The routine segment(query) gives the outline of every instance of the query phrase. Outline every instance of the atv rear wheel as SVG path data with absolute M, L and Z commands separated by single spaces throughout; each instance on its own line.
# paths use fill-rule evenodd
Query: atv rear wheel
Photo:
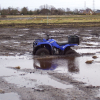
M 49 55 L 50 55 L 50 52 L 45 48 L 41 48 L 36 51 L 36 55 L 42 56 Z
M 66 49 L 65 54 L 66 55 L 74 55 L 78 53 L 74 50 L 70 48 L 68 49 Z

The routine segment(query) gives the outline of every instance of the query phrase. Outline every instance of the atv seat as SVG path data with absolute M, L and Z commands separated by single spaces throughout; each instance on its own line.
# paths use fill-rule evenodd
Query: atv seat
M 60 43 L 62 42 L 57 42 L 58 45 L 61 46 L 68 44 L 68 42 L 64 42 Z

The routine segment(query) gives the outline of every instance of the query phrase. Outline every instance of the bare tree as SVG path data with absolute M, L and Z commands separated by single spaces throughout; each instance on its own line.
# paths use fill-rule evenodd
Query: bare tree
M 28 8 L 27 7 L 23 7 L 21 10 L 21 14 L 26 15 L 28 14 Z
M 76 14 L 78 14 L 79 10 L 78 12 L 78 9 L 74 9 L 73 13 L 74 12 Z
M 66 12 L 70 12 L 70 8 L 66 8 Z
M 2 9 L 1 11 L 1 15 L 7 15 L 8 14 L 8 10 L 6 9 Z
M 58 15 L 63 15 L 65 12 L 63 9 L 59 8 L 58 9 Z
M 51 15 L 55 15 L 55 12 L 56 8 L 52 6 L 50 8 Z

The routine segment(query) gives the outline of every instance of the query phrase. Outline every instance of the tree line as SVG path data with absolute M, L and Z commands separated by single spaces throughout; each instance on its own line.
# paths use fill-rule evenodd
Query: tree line
M 2 8 L 4 9 L 0 9 L 0 14 L 3 15 L 60 15 L 73 14 L 79 14 L 78 9 L 76 9 L 72 11 L 71 12 L 70 8 L 65 8 L 67 9 L 61 8 L 56 8 L 52 6 L 44 5 L 42 5 L 42 7 L 41 5 L 39 9 L 31 10 L 29 10 L 28 7 L 24 7 L 20 10 L 17 8 L 13 8 L 9 7 L 6 9 Z

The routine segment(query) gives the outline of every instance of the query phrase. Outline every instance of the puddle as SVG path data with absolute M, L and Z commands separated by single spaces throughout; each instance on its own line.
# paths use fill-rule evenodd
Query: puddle
M 100 90 L 99 88 L 97 95 L 94 97 L 99 98 L 98 100 L 100 99 Z
M 38 69 L 53 70 L 59 73 L 66 73 L 68 74 L 76 80 L 86 83 L 88 85 L 96 86 L 100 86 L 100 79 L 99 81 L 100 73 L 100 54 L 96 55 L 99 57 L 97 59 L 93 59 L 92 56 L 88 56 L 74 57 L 68 57 L 62 58 L 64 57 L 58 58 L 46 59 L 45 58 L 43 63 L 43 59 L 37 59 L 36 64 L 37 65 L 33 65 Z M 84 63 L 88 60 L 93 60 L 95 61 L 91 64 L 88 64 Z M 47 66 L 49 67 L 46 67 Z
M 30 87 L 35 88 L 39 86 L 40 85 L 47 85 L 52 86 L 58 88 L 64 89 L 68 88 L 72 88 L 73 86 L 68 84 L 68 85 L 61 83 L 53 79 L 48 75 L 47 74 L 37 73 L 38 72 L 33 73 L 27 72 L 29 73 L 22 71 L 24 72 L 21 72 L 17 70 L 11 69 L 12 68 L 17 67 L 15 66 L 20 66 L 22 70 L 23 69 L 31 69 L 33 72 L 34 67 L 33 66 L 35 61 L 32 61 L 34 60 L 30 57 L 22 56 L 15 56 L 17 57 L 11 56 L 0 56 L 0 76 L 3 76 L 5 80 L 9 83 L 11 83 L 15 84 L 20 87 Z M 52 70 L 53 70 L 53 68 L 49 69 Z
M 38 35 L 42 37 L 45 33 L 35 33 Z
M 13 43 L 19 44 L 21 42 L 15 42 Z
M 84 30 L 90 32 L 94 30 Z
M 60 32 L 62 32 L 58 30 L 54 30 L 49 32 L 52 32 L 50 33 Z
M 23 28 L 25 29 L 18 29 L 21 30 L 25 30 L 23 31 L 31 30 L 27 28 Z
M 8 43 L 8 41 L 3 41 L 0 43 Z
M 89 44 L 92 46 L 93 45 L 99 45 L 100 43 L 98 42 L 82 42 L 85 43 L 86 45 Z
M 63 37 L 61 36 L 50 36 L 51 38 L 58 37 Z
M 92 39 L 93 37 L 92 36 L 86 37 L 87 36 L 83 37 L 82 36 L 83 40 L 85 40 Z
M 19 38 L 19 36 L 13 36 L 13 39 Z
M 100 86 L 99 82 L 100 84 L 99 76 L 100 78 L 100 73 L 99 75 L 100 71 L 99 73 L 100 67 L 100 63 L 96 63 L 96 61 L 100 60 L 100 58 L 97 60 L 92 59 L 92 56 L 88 57 L 86 56 L 82 56 L 84 57 L 78 57 L 77 56 L 76 61 L 78 61 L 79 71 L 79 73 L 75 74 L 77 73 L 68 73 L 73 77 L 75 77 L 73 78 L 79 81 L 81 81 L 87 84 L 88 85 L 96 86 Z M 90 64 L 88 64 L 84 63 L 88 60 L 94 60 L 94 63 Z
M 96 53 L 100 52 L 100 49 L 96 49 L 90 48 L 91 49 L 86 48 L 82 49 L 78 49 L 75 51 L 81 54 L 82 53 L 87 53 L 85 54 L 90 53 Z
M 15 84 L 20 87 L 31 87 L 35 88 L 39 86 L 40 85 L 46 85 L 53 86 L 53 87 L 65 89 L 66 88 L 71 88 L 74 86 L 67 84 L 67 85 L 57 81 L 56 80 L 51 78 L 47 73 L 48 71 L 52 73 L 53 71 L 59 73 L 66 73 L 76 80 L 82 82 L 86 83 L 86 85 L 99 86 L 100 86 L 100 82 L 99 78 L 100 76 L 99 72 L 100 68 L 100 55 L 99 53 L 97 54 L 98 58 L 97 59 L 93 59 L 92 56 L 88 56 L 74 57 L 56 57 L 40 58 L 41 57 L 32 59 L 34 57 L 30 56 L 27 56 L 28 54 L 24 56 L 0 56 L 0 76 L 5 76 L 4 78 L 7 82 Z M 34 73 L 26 72 L 23 71 L 23 72 L 16 70 L 8 68 L 6 67 L 16 67 L 19 66 L 22 68 L 20 69 L 29 69 L 33 71 L 35 70 L 35 72 Z M 79 49 L 76 51 L 81 52 L 88 52 L 95 53 L 100 49 Z M 88 60 L 94 60 L 92 64 L 88 64 L 84 63 Z
M 70 57 L 66 58 L 60 57 L 62 58 L 51 58 L 37 59 L 34 60 L 34 67 L 38 69 L 49 70 L 53 70 L 59 72 L 64 73 L 68 72 L 68 70 L 71 72 L 77 73 L 78 71 L 77 64 L 75 62 L 75 58 L 68 58 Z M 72 68 L 68 67 L 70 65 L 71 66 L 72 63 L 73 68 L 71 67 Z M 74 62 L 76 65 L 73 65 Z
M 0 76 L 8 76 L 20 74 L 21 73 L 15 70 L 13 72 L 13 70 L 6 67 L 10 67 L 14 67 L 12 68 L 19 66 L 22 68 L 20 69 L 27 69 L 25 68 L 29 69 L 33 69 L 33 60 L 24 56 L 0 56 Z
M 32 87 L 32 86 L 34 87 L 40 85 L 48 85 L 53 86 L 58 88 L 60 85 L 63 89 L 63 85 L 65 89 L 66 85 L 64 86 L 64 84 L 58 82 L 52 79 L 47 75 L 45 74 L 41 74 L 41 72 L 42 70 L 53 71 L 60 73 L 66 73 L 68 74 L 76 80 L 79 81 L 86 83 L 87 85 L 100 86 L 100 82 L 99 78 L 100 76 L 99 72 L 100 68 L 100 56 L 98 53 L 98 57 L 97 59 L 93 59 L 92 56 L 73 57 L 67 57 L 55 58 L 51 58 L 33 59 L 29 60 L 29 58 L 19 57 L 0 57 L 0 61 L 2 68 L 0 70 L 0 76 L 10 76 L 6 78 L 5 78 L 8 82 L 13 83 L 15 83 L 21 86 Z M 34 72 L 36 73 L 28 73 L 30 74 L 19 72 L 15 70 L 7 68 L 5 67 L 15 67 L 20 65 L 21 69 L 31 69 L 33 70 L 34 68 L 40 70 L 40 73 Z M 93 60 L 95 61 L 91 64 L 88 64 L 84 63 L 88 60 Z M 56 86 L 54 86 L 55 84 L 53 83 L 56 83 Z M 17 81 L 20 80 L 22 81 Z M 58 87 L 57 85 L 58 83 Z
M 33 69 L 33 66 L 32 62 L 33 64 L 32 56 L 28 55 L 30 56 L 0 56 L 0 65 L 6 67 L 12 67 L 17 66 L 21 66 L 22 70 L 24 68 Z
M 73 30 L 69 30 L 67 31 L 71 31 Z
M 15 93 L 11 92 L 13 93 L 8 93 L 0 94 L 0 100 L 21 100 L 19 95 L 16 93 Z
M 17 35 L 21 37 L 25 35 L 23 34 L 19 34 L 21 35 Z
M 76 80 L 86 83 L 88 85 L 96 86 L 100 86 L 100 79 L 99 81 L 100 73 L 100 63 L 96 63 L 96 61 L 100 61 L 100 57 L 98 60 L 94 60 L 94 63 L 92 64 L 86 64 L 85 62 L 88 60 L 93 60 L 92 57 L 93 56 L 88 57 L 86 56 L 82 56 L 84 57 L 79 57 L 75 58 L 76 63 L 77 61 L 77 66 L 76 66 L 78 69 L 78 73 L 72 73 L 68 71 L 69 74 Z M 75 63 L 70 63 L 72 64 L 68 66 L 69 69 L 71 65 L 71 67 L 76 65 L 75 64 Z
M 55 70 L 57 66 L 57 64 L 52 62 L 53 61 L 52 58 L 48 59 L 44 58 L 45 59 L 34 59 L 34 67 L 37 69 L 50 70 Z

